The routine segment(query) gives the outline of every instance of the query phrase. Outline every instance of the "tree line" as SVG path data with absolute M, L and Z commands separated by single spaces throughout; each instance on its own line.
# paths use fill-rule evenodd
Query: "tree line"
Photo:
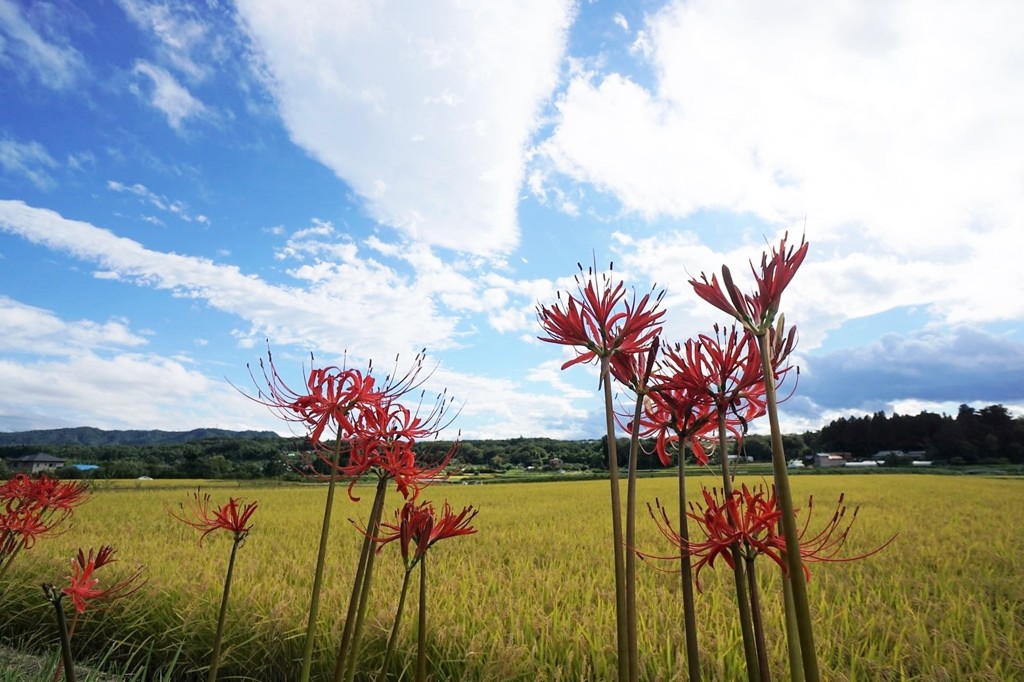
M 956 416 L 922 412 L 918 415 L 876 414 L 836 419 L 820 430 L 783 436 L 788 459 L 812 460 L 815 452 L 843 452 L 852 460 L 873 459 L 881 454 L 892 465 L 907 463 L 910 459 L 893 453 L 902 452 L 947 465 L 1024 464 L 1024 419 L 1012 417 L 1002 404 L 976 409 L 962 404 Z M 306 438 L 287 438 L 260 433 L 257 438 L 246 434 L 219 435 L 186 442 L 111 443 L 93 446 L 69 441 L 49 445 L 27 444 L 0 446 L 0 479 L 11 475 L 7 460 L 43 452 L 65 460 L 67 465 L 57 473 L 64 477 L 131 478 L 208 478 L 217 479 L 300 478 L 309 471 L 305 463 L 313 458 Z M 521 437 L 504 439 L 468 440 L 459 443 L 453 466 L 480 472 L 498 472 L 514 469 L 546 471 L 565 470 L 601 470 L 606 468 L 606 439 L 582 440 Z M 749 435 L 743 439 L 743 456 L 757 462 L 771 461 L 770 444 L 766 435 Z M 416 444 L 418 457 L 437 460 L 452 445 L 452 441 L 430 441 Z M 637 466 L 641 469 L 661 468 L 650 441 L 643 442 Z M 628 439 L 617 442 L 622 466 L 628 455 Z M 74 464 L 92 464 L 98 468 L 81 472 Z

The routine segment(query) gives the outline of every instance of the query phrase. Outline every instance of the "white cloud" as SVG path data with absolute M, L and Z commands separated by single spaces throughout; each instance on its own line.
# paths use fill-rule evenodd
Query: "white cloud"
M 128 16 L 139 28 L 151 32 L 159 41 L 159 51 L 164 60 L 193 80 L 203 80 L 212 73 L 208 66 L 197 63 L 192 53 L 209 41 L 208 27 L 195 16 L 195 9 L 187 4 L 181 5 L 162 3 L 150 3 L 143 0 L 117 0 L 119 4 Z
M 291 274 L 302 286 L 274 286 L 253 275 L 246 275 L 235 266 L 216 264 L 207 259 L 149 250 L 136 242 L 83 222 L 66 219 L 51 211 L 30 207 L 19 201 L 0 201 L 0 229 L 17 234 L 28 240 L 100 265 L 99 277 L 133 282 L 173 292 L 177 296 L 204 300 L 211 306 L 246 320 L 252 327 L 237 332 L 238 337 L 251 343 L 268 337 L 276 344 L 295 344 L 337 355 L 349 348 L 356 357 L 391 357 L 400 352 L 408 354 L 425 346 L 435 350 L 452 346 L 459 321 L 442 313 L 433 297 L 415 282 L 371 259 L 352 258 L 335 262 L 318 260 L 292 269 Z
M 458 396 L 461 416 L 474 423 L 486 425 L 482 430 L 463 429 L 462 437 L 469 439 L 509 438 L 527 435 L 538 437 L 567 438 L 582 438 L 588 435 L 577 431 L 578 423 L 588 412 L 574 405 L 571 399 L 580 397 L 580 393 L 558 381 L 557 388 L 566 390 L 567 396 L 532 390 L 534 382 L 546 380 L 544 376 L 528 376 L 527 381 L 515 380 L 492 375 L 487 376 L 450 372 L 440 367 L 431 378 L 432 384 L 446 387 L 448 394 Z M 454 433 L 441 436 L 455 438 Z
M 648 88 L 620 74 L 577 73 L 557 103 L 559 119 L 553 134 L 540 144 L 537 171 L 543 193 L 571 178 L 615 196 L 626 211 L 648 218 L 692 216 L 703 210 L 749 215 L 750 228 L 704 226 L 703 243 L 734 241 L 738 247 L 729 253 L 670 235 L 625 245 L 622 250 L 677 296 L 691 297 L 684 279 L 727 262 L 736 272 L 784 227 L 798 235 L 805 221 L 813 250 L 789 300 L 819 320 L 812 341 L 841 321 L 902 305 L 929 305 L 938 320 L 958 323 L 1010 319 L 1024 314 L 1024 301 L 991 292 L 1024 290 L 1024 273 L 1008 250 L 1024 218 L 1024 88 L 1024 46 L 1016 28 L 1024 22 L 1024 5 L 1017 3 L 925 2 L 829 4 L 791 1 L 772 5 L 735 0 L 723 2 L 674 2 L 648 19 L 643 33 L 657 84 Z
M 209 220 L 206 216 L 200 215 L 193 217 L 190 213 L 185 203 L 179 200 L 171 200 L 154 192 L 141 183 L 134 183 L 129 185 L 113 180 L 107 180 L 107 189 L 116 192 L 133 194 L 159 210 L 174 214 L 186 222 L 198 222 L 202 224 L 208 224 Z M 157 224 L 163 224 L 158 219 L 144 216 L 143 220 Z
M 225 428 L 278 428 L 271 419 L 224 382 L 210 379 L 197 371 L 186 369 L 187 360 L 131 351 L 148 343 L 123 320 L 113 319 L 106 322 L 62 319 L 54 313 L 0 295 L 0 373 L 4 378 L 4 390 L 0 400 L 0 424 L 20 429 L 47 428 L 88 425 L 103 428 L 149 428 L 178 429 L 198 425 L 221 426 Z
M 170 126 L 176 130 L 180 130 L 185 119 L 203 115 L 207 110 L 204 104 L 198 100 L 165 69 L 142 60 L 137 60 L 132 71 L 136 74 L 146 76 L 149 80 L 149 85 L 145 87 L 137 83 L 132 85 L 133 92 L 141 97 L 146 97 L 151 105 L 162 112 L 167 118 Z
M 86 350 L 123 348 L 144 345 L 147 340 L 131 331 L 124 321 L 116 320 L 101 323 L 85 320 L 66 322 L 50 311 L 27 305 L 0 294 L 0 327 L 5 331 L 0 337 L 0 351 L 41 355 L 70 355 Z
M 567 1 L 538 0 L 515 3 L 432 4 L 303 2 L 300 8 L 293 3 L 249 0 L 239 3 L 239 13 L 268 70 L 279 110 L 293 140 L 345 180 L 366 202 L 372 217 L 426 243 L 476 253 L 508 250 L 517 243 L 516 206 L 523 175 L 524 153 L 541 105 L 555 85 L 573 6 Z
M 41 144 L 35 141 L 24 143 L 5 138 L 0 141 L 0 169 L 9 174 L 24 177 L 41 190 L 50 187 L 55 183 L 49 172 L 59 165 Z
M 287 255 L 296 286 L 280 286 L 205 259 L 153 251 L 111 232 L 14 201 L 0 201 L 0 229 L 99 266 L 96 276 L 171 291 L 174 295 L 197 299 L 248 322 L 251 327 L 234 333 L 240 347 L 257 348 L 268 338 L 275 349 L 314 350 L 319 358 L 339 357 L 348 350 L 349 361 L 359 364 L 372 357 L 380 363 L 396 356 L 409 357 L 425 346 L 435 358 L 460 345 L 462 336 L 474 335 L 451 310 L 487 315 L 492 321 L 502 319 L 506 309 L 531 314 L 533 302 L 553 291 L 554 284 L 544 280 L 515 281 L 494 274 L 470 275 L 437 260 L 426 246 L 413 244 L 391 245 L 376 239 L 361 247 L 338 233 L 330 223 L 317 221 L 291 238 Z M 13 304 L 0 322 L 14 331 L 7 340 L 13 352 L 40 352 L 64 355 L 69 359 L 23 366 L 18 377 L 26 385 L 58 374 L 62 361 L 70 373 L 85 373 L 64 379 L 69 405 L 108 399 L 97 378 L 104 372 L 124 373 L 149 364 L 140 376 L 163 372 L 201 405 L 210 405 L 210 398 L 194 398 L 217 382 L 184 369 L 185 359 L 126 354 L 106 359 L 95 355 L 100 348 L 119 350 L 145 341 L 118 319 L 107 323 L 63 322 L 48 312 Z M 574 404 L 583 394 L 544 368 L 514 377 L 485 376 L 439 367 L 429 381 L 429 387 L 444 387 L 463 404 L 463 416 L 486 429 L 465 433 L 476 438 L 527 435 L 585 437 L 577 422 L 589 413 Z M 96 426 L 118 427 L 117 409 L 140 396 L 132 393 L 96 413 Z M 166 414 L 167 423 L 205 423 L 197 409 L 191 417 L 180 407 Z M 159 409 L 138 414 L 137 428 L 157 428 Z M 368 251 L 404 262 L 411 274 L 368 256 Z M 540 384 L 556 388 L 555 396 L 534 388 Z M 243 429 L 244 413 L 236 411 L 235 426 Z
M 16 3 L 7 0 L 0 0 L 0 67 L 5 66 L 14 70 L 20 75 L 24 71 L 30 72 L 45 86 L 58 90 L 72 86 L 85 71 L 85 63 L 81 54 L 67 43 L 67 39 L 62 36 L 49 35 L 49 42 L 32 24 Z
M 199 372 L 187 368 L 178 360 L 151 354 L 124 354 L 106 358 L 87 351 L 67 358 L 48 359 L 29 363 L 0 359 L 0 372 L 4 377 L 5 389 L 0 401 L 0 423 L 14 424 L 18 429 L 51 428 L 86 425 L 101 428 L 161 429 L 172 430 L 209 426 L 236 429 L 256 428 L 281 430 L 281 424 L 225 383 L 211 380 Z

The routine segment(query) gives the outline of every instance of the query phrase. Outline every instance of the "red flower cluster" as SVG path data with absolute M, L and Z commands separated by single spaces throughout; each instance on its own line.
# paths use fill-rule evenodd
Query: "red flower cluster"
M 716 491 L 702 490 L 705 504 L 692 504 L 687 516 L 699 526 L 706 539 L 700 542 L 684 539 L 674 529 L 665 508 L 656 499 L 656 509 L 648 506 L 650 512 L 662 534 L 679 549 L 698 559 L 695 565 L 695 581 L 700 590 L 699 573 L 705 565 L 713 566 L 715 559 L 721 556 L 731 568 L 735 568 L 730 548 L 738 544 L 742 553 L 750 559 L 758 555 L 766 555 L 786 573 L 786 541 L 779 528 L 782 512 L 778 504 L 774 487 L 751 489 L 744 485 L 723 500 Z M 856 509 L 845 527 L 846 508 L 840 495 L 835 512 L 827 524 L 814 536 L 806 537 L 812 514 L 813 500 L 809 501 L 806 516 L 799 540 L 801 557 L 805 576 L 810 580 L 809 562 L 842 562 L 863 559 L 884 549 L 894 538 L 875 549 L 859 555 L 848 557 L 838 556 L 847 539 L 856 518 Z
M 641 436 L 655 438 L 655 449 L 662 463 L 667 466 L 671 459 L 666 448 L 669 443 L 685 439 L 689 441 L 699 463 L 706 464 L 708 459 L 700 440 L 715 437 L 718 414 L 724 415 L 726 428 L 741 441 L 749 422 L 765 414 L 765 384 L 758 341 L 750 332 L 733 326 L 727 333 L 716 325 L 714 335 L 701 334 L 697 338 L 666 348 L 658 368 L 653 377 L 641 422 Z M 785 362 L 795 346 L 795 327 L 777 346 L 774 355 L 776 382 L 781 381 L 792 367 Z
M 229 497 L 229 502 L 213 510 L 210 505 L 211 498 L 209 494 L 200 495 L 199 490 L 194 494 L 187 511 L 184 505 L 181 506 L 181 515 L 172 513 L 173 517 L 194 528 L 203 532 L 199 540 L 200 545 L 206 537 L 217 530 L 226 530 L 232 533 L 234 541 L 239 542 L 245 538 L 251 529 L 251 518 L 257 507 L 257 501 L 242 505 L 241 499 Z
M 635 295 L 630 300 L 626 300 L 626 290 L 622 281 L 613 282 L 610 276 L 605 274 L 598 277 L 592 269 L 585 273 L 581 269 L 575 279 L 579 296 L 568 294 L 567 301 L 563 306 L 561 292 L 558 293 L 559 302 L 550 306 L 537 308 L 538 319 L 547 336 L 537 337 L 542 341 L 576 347 L 578 356 L 563 364 L 562 369 L 581 363 L 618 354 L 645 354 L 661 330 L 659 323 L 665 312 L 656 309 L 665 293 L 648 293 L 637 302 Z
M 378 553 L 389 543 L 398 539 L 402 556 L 407 569 L 411 569 L 435 543 L 443 539 L 476 533 L 476 529 L 469 525 L 478 512 L 470 506 L 466 507 L 458 514 L 454 513 L 446 500 L 439 517 L 429 501 L 419 503 L 409 501 L 395 513 L 394 523 L 380 522 L 381 535 L 372 539 L 378 542 Z
M 43 474 L 34 479 L 26 474 L 18 474 L 0 485 L 0 575 L 21 549 L 31 548 L 39 537 L 53 531 L 72 515 L 74 509 L 85 501 L 88 494 L 88 485 L 83 482 L 63 482 Z
M 731 568 L 735 568 L 730 549 L 738 543 L 754 552 L 766 554 L 785 570 L 785 562 L 779 554 L 777 544 L 772 542 L 781 512 L 775 503 L 774 490 L 770 496 L 762 489 L 753 492 L 745 485 L 723 500 L 719 498 L 717 491 L 709 492 L 706 488 L 702 489 L 704 504 L 692 504 L 687 516 L 695 521 L 707 539 L 703 542 L 687 541 L 673 529 L 666 510 L 656 501 L 657 513 L 649 505 L 649 510 L 660 530 L 675 546 L 693 557 L 698 557 L 694 574 L 697 589 L 701 589 L 699 575 L 704 566 L 713 566 L 715 559 L 721 556 Z
M 99 580 L 93 576 L 95 571 L 117 560 L 112 558 L 115 551 L 111 546 L 104 545 L 96 552 L 90 549 L 87 556 L 80 548 L 77 556 L 72 561 L 72 573 L 69 586 L 62 589 L 61 593 L 71 597 L 76 610 L 81 614 L 94 601 L 111 601 L 131 595 L 143 586 L 145 582 L 137 582 L 143 570 L 141 567 L 126 578 L 109 587 L 101 589 L 97 587 Z
M 713 415 L 705 395 L 682 388 L 657 387 L 645 397 L 643 412 L 639 421 L 639 436 L 643 438 L 654 438 L 656 452 L 662 465 L 669 466 L 673 458 L 668 449 L 670 445 L 684 441 L 689 443 L 698 463 L 706 464 L 709 459 L 700 440 L 711 435 L 716 426 L 712 419 Z
M 802 238 L 799 246 L 786 248 L 788 235 L 784 235 L 777 250 L 773 248 L 770 254 L 763 254 L 759 273 L 751 261 L 751 267 L 758 289 L 753 295 L 743 294 L 735 284 L 727 265 L 722 267 L 722 285 L 713 273 L 710 281 L 702 272 L 700 280 L 692 279 L 690 283 L 699 297 L 738 320 L 744 327 L 757 334 L 765 333 L 772 325 L 779 309 L 782 295 L 806 256 L 809 244 Z
M 376 473 L 380 478 L 393 479 L 404 497 L 416 497 L 421 481 L 437 477 L 449 463 L 455 452 L 455 445 L 439 460 L 429 464 L 417 462 L 413 447 L 415 442 L 435 435 L 449 423 L 448 412 L 452 401 L 444 394 L 438 395 L 428 412 L 423 410 L 422 398 L 416 409 L 410 410 L 400 400 L 422 385 L 423 354 L 418 354 L 406 374 L 391 373 L 379 385 L 372 374 L 372 367 L 364 371 L 334 366 L 310 369 L 304 392 L 294 390 L 281 378 L 269 353 L 267 363 L 260 362 L 266 390 L 260 388 L 256 400 L 274 411 L 285 420 L 305 425 L 309 430 L 309 439 L 316 455 L 315 462 L 308 462 L 310 471 L 316 472 L 315 464 L 335 469 L 336 473 L 350 480 L 349 495 L 357 481 L 366 473 Z M 335 462 L 335 447 L 346 453 L 346 461 Z

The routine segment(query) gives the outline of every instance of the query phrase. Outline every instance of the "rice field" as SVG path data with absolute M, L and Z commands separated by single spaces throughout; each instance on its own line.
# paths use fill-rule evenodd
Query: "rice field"
M 827 680 L 1024 680 L 1024 479 L 895 475 L 796 476 L 790 480 L 798 501 L 814 493 L 816 527 L 826 522 L 840 493 L 861 510 L 845 552 L 858 555 L 898 536 L 882 553 L 862 561 L 812 566 L 811 596 L 819 660 Z M 423 491 L 428 499 L 478 507 L 477 535 L 442 541 L 428 553 L 428 625 L 432 680 L 609 680 L 615 677 L 614 597 L 607 481 L 577 481 L 486 485 L 438 485 Z M 198 533 L 168 515 L 195 490 L 195 483 L 153 481 L 101 486 L 75 516 L 73 529 L 20 555 L 0 587 L 0 635 L 25 647 L 56 651 L 51 610 L 38 587 L 42 581 L 63 582 L 71 555 L 80 547 L 114 544 L 122 563 L 109 568 L 109 579 L 145 563 L 149 583 L 136 595 L 82 618 L 73 639 L 79 657 L 132 654 L 156 670 L 174 660 L 174 680 L 200 675 L 208 660 L 230 543 L 226 533 L 197 546 Z M 313 486 L 248 486 L 203 484 L 217 504 L 232 496 L 259 501 L 254 530 L 238 553 L 220 679 L 293 680 L 298 670 L 325 488 Z M 639 573 L 639 625 L 643 680 L 685 680 L 679 574 L 641 565 Z M 315 658 L 314 677 L 329 680 L 361 537 L 347 520 L 366 517 L 373 489 L 365 485 L 359 504 L 338 495 Z M 704 592 L 697 597 L 701 662 L 706 680 L 743 679 L 743 658 L 729 569 L 721 563 L 701 574 Z M 388 546 L 378 560 L 363 649 L 362 679 L 373 679 L 381 662 L 404 571 L 395 546 Z M 758 563 L 774 677 L 787 680 L 778 573 L 763 559 Z M 671 507 L 675 498 L 675 478 L 639 479 L 638 543 L 645 553 L 673 552 L 647 515 L 645 503 L 657 497 Z M 414 665 L 416 593 L 412 589 L 391 674 L 397 680 Z M 713 477 L 690 477 L 691 495 L 701 482 L 714 485 Z M 390 491 L 385 514 L 399 506 L 401 497 Z

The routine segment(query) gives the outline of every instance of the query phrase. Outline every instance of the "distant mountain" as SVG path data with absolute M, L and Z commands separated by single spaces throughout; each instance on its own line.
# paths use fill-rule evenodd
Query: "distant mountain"
M 76 445 L 91 446 L 114 445 L 149 445 L 182 443 L 211 438 L 242 439 L 278 439 L 279 435 L 271 431 L 235 431 L 212 428 L 204 428 L 183 432 L 176 432 L 156 430 L 103 430 L 91 427 L 70 428 L 0 433 L 0 446 L 30 445 L 34 446 Z

